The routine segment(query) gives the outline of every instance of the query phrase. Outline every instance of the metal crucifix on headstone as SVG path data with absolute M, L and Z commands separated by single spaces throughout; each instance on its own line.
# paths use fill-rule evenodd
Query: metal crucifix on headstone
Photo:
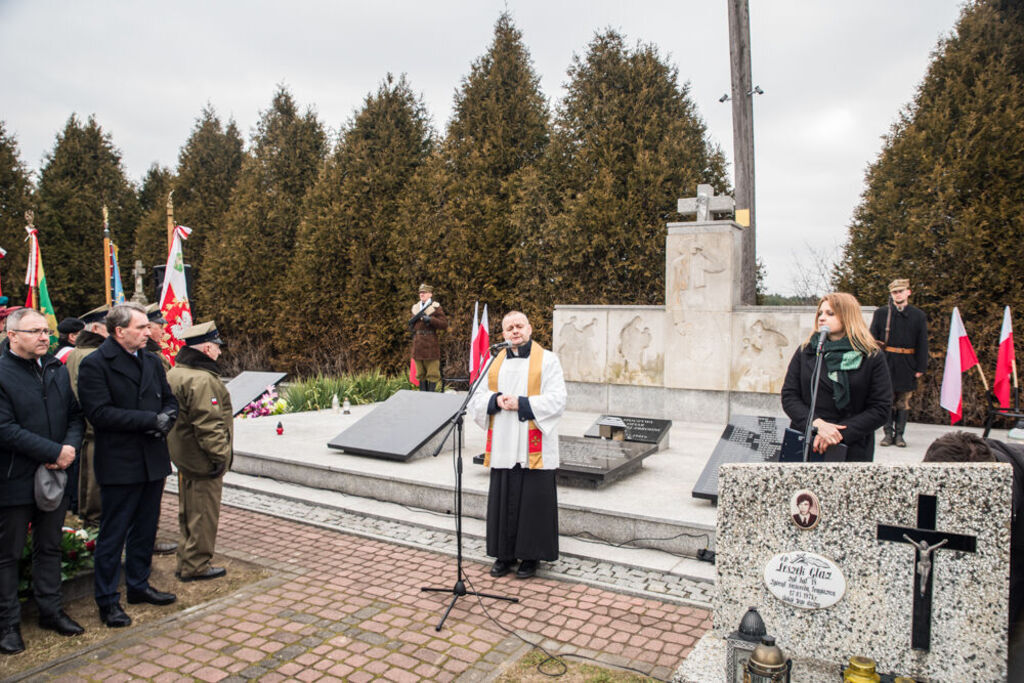
M 940 531 L 936 530 L 936 495 L 918 495 L 917 527 L 907 527 L 879 524 L 877 528 L 877 540 L 908 543 L 915 549 L 915 563 L 912 581 L 913 609 L 911 648 L 926 651 L 930 649 L 931 618 L 935 556 L 938 550 L 949 550 L 976 553 L 976 536 Z
M 696 216 L 697 222 L 704 222 L 712 220 L 715 214 L 730 213 L 735 210 L 735 200 L 729 195 L 714 195 L 714 189 L 711 185 L 701 184 L 697 186 L 697 198 L 678 198 L 677 212 L 685 217 Z

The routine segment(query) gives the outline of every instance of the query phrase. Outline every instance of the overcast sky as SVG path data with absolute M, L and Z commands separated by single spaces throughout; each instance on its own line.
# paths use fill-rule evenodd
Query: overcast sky
M 138 182 L 154 161 L 174 169 L 179 152 L 204 104 L 211 103 L 222 118 L 233 117 L 248 141 L 260 111 L 267 108 L 277 84 L 285 84 L 301 106 L 312 105 L 325 125 L 337 132 L 388 72 L 407 75 L 413 90 L 422 94 L 438 131 L 444 132 L 457 86 L 492 40 L 494 23 L 503 9 L 510 11 L 532 57 L 544 93 L 554 106 L 561 97 L 572 54 L 583 54 L 594 33 L 612 27 L 625 35 L 628 44 L 653 43 L 679 71 L 713 138 L 732 160 L 731 108 L 717 100 L 730 89 L 727 7 L 725 0 L 433 0 L 429 1 L 255 0 L 238 1 L 180 0 L 168 3 L 116 0 L 0 0 L 0 118 L 19 142 L 23 160 L 36 172 L 70 114 L 94 115 L 121 151 L 128 175 Z M 846 228 L 862 191 L 865 168 L 880 152 L 881 139 L 920 83 L 938 39 L 949 34 L 960 12 L 961 0 L 863 0 L 845 3 L 817 0 L 755 0 L 750 3 L 753 82 L 765 91 L 754 102 L 758 252 L 767 267 L 769 291 L 792 292 L 795 263 L 815 251 L 832 251 L 845 241 Z

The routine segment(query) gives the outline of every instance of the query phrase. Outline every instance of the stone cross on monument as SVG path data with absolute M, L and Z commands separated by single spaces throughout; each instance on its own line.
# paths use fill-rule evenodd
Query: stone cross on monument
M 677 211 L 685 217 L 696 216 L 696 222 L 705 222 L 713 220 L 715 215 L 725 213 L 732 213 L 735 208 L 735 202 L 733 198 L 727 195 L 714 195 L 714 189 L 711 185 L 701 184 L 697 186 L 697 198 L 679 198 Z
M 148 301 L 144 293 L 144 284 L 143 277 L 145 270 L 141 260 L 136 260 L 132 273 L 135 279 L 135 290 L 130 301 L 139 303 L 143 305 L 147 305 Z
M 933 552 L 941 549 L 972 553 L 976 552 L 976 536 L 940 531 L 936 530 L 936 496 L 918 495 L 917 528 L 878 524 L 877 529 L 877 540 L 908 543 L 915 549 L 915 565 L 913 581 L 913 612 L 911 645 L 914 650 L 930 650 L 932 605 Z

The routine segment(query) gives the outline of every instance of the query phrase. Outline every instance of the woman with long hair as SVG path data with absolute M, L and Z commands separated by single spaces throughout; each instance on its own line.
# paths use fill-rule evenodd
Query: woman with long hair
M 822 367 L 816 392 L 817 398 L 813 423 L 814 431 L 813 450 L 820 454 L 833 445 L 844 443 L 847 447 L 847 461 L 873 461 L 875 431 L 884 425 L 889 413 L 892 399 L 891 383 L 883 354 L 864 321 L 858 301 L 850 294 L 837 292 L 825 295 L 819 302 L 815 318 L 816 324 L 806 341 L 795 352 L 789 365 L 781 392 L 782 407 L 791 420 L 790 427 L 804 433 L 809 415 L 818 332 L 824 325 L 829 330 L 823 349 Z

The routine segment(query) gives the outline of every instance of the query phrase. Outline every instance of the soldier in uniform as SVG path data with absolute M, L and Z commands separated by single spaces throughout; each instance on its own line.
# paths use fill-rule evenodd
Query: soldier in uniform
M 166 377 L 179 404 L 179 416 L 168 437 L 171 459 L 178 468 L 179 482 L 179 525 L 181 537 L 178 548 L 176 576 L 183 582 L 213 579 L 224 576 L 227 569 L 211 565 L 218 526 L 223 479 L 232 461 L 233 413 L 229 392 L 220 377 L 220 369 L 216 362 L 221 353 L 222 343 L 214 322 L 210 321 L 192 327 L 183 334 L 184 346 L 175 357 L 175 365 Z
M 93 462 L 94 458 L 94 431 L 87 419 L 85 423 L 86 428 L 79 460 L 78 483 L 78 514 L 86 527 L 98 527 L 101 515 L 101 501 L 99 485 L 95 477 Z M 66 362 L 72 387 L 77 400 L 78 394 L 78 375 L 82 360 L 97 349 L 107 336 L 105 317 L 110 306 L 103 305 L 84 314 L 79 318 L 86 326 L 78 334 L 75 341 L 75 347 L 68 355 Z
M 422 283 L 419 288 L 419 302 L 412 306 L 412 317 L 409 321 L 409 326 L 412 333 L 412 354 L 421 391 L 435 391 L 441 378 L 440 369 L 440 348 L 436 331 L 448 328 L 448 321 L 439 303 L 433 300 L 433 287 Z
M 155 354 L 160 358 L 166 372 L 170 371 L 171 365 L 163 351 L 163 347 L 162 343 L 165 337 L 165 329 L 166 321 L 162 314 L 159 303 L 155 303 L 146 307 L 146 313 L 149 321 L 151 334 L 146 346 L 146 350 Z
M 875 339 L 882 344 L 888 365 L 893 391 L 893 406 L 888 420 L 884 426 L 884 437 L 879 445 L 885 447 L 891 446 L 906 447 L 906 442 L 903 435 L 907 421 L 910 400 L 917 385 L 917 381 L 927 369 L 928 357 L 928 339 L 926 315 L 922 310 L 908 303 L 911 293 L 909 279 L 896 279 L 889 284 L 890 298 L 888 304 L 875 310 L 870 330 Z

